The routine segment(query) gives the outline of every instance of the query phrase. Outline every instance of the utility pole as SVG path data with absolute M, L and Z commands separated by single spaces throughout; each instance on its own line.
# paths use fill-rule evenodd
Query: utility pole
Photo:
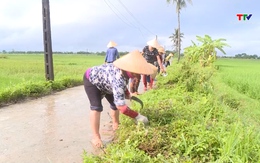
M 156 41 L 157 39 L 157 34 L 156 36 Z
M 45 74 L 46 80 L 54 80 L 53 66 L 52 47 L 51 32 L 50 15 L 50 13 L 49 0 L 42 0 L 42 5 L 43 23 L 43 36 L 44 50 L 45 68 Z

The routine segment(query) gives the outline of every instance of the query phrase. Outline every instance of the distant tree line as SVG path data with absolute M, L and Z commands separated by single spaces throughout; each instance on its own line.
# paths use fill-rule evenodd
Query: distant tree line
M 80 51 L 76 52 L 68 51 L 63 52 L 59 51 L 53 51 L 53 54 L 78 54 L 93 55 L 98 55 L 105 56 L 106 54 L 106 52 L 105 51 L 97 52 Z M 3 50 L 2 53 L 5 54 L 44 54 L 44 51 L 14 51 L 16 50 L 9 51 Z M 124 51 L 126 52 L 119 52 L 120 57 L 121 56 L 126 54 L 130 52 Z
M 257 54 L 252 55 L 248 55 L 245 53 L 241 53 L 243 54 L 239 54 L 235 55 L 235 58 L 239 58 L 252 59 L 260 59 L 260 56 L 256 55 Z
M 67 51 L 63 52 L 59 51 L 54 51 L 53 54 L 78 54 L 93 55 L 97 55 L 104 56 L 106 55 L 106 51 L 96 52 L 81 51 L 75 52 Z M 258 54 L 250 55 L 249 55 L 245 53 L 240 53 L 242 54 L 237 54 L 234 56 L 217 56 L 220 58 L 234 58 L 251 59 L 260 59 L 260 56 L 256 55 Z M 14 51 L 16 50 L 8 51 L 4 50 L 3 49 L 2 54 L 44 54 L 44 51 Z M 166 50 L 166 54 L 172 53 L 176 54 L 176 51 L 174 51 Z M 128 53 L 130 53 L 126 51 L 124 52 L 119 52 L 119 55 L 122 56 Z M 179 55 L 183 57 L 185 55 L 182 53 Z M 1 54 L 1 50 L 0 52 Z
M 256 55 L 258 54 L 250 55 L 249 55 L 245 53 L 240 53 L 242 54 L 237 54 L 234 56 L 221 56 L 221 58 L 234 58 L 249 59 L 260 59 L 260 56 Z

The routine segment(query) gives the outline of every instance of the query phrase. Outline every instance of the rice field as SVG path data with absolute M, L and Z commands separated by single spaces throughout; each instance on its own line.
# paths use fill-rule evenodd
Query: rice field
M 12 54 L 8 55 L 4 55 L 4 57 L 0 57 L 0 92 L 7 88 L 11 88 L 24 83 L 28 82 L 32 82 L 45 81 L 45 76 L 44 55 L 34 54 L 27 55 L 21 54 Z M 226 59 L 222 58 L 217 60 L 216 64 L 219 68 L 218 72 L 222 82 L 228 85 L 228 86 L 249 97 L 260 101 L 260 60 L 234 59 Z M 84 72 L 88 67 L 101 64 L 104 62 L 104 56 L 90 55 L 66 54 L 57 54 L 53 55 L 54 75 L 55 80 L 67 77 L 75 79 L 81 79 Z
M 34 54 L 27 55 L 21 54 L 13 54 L 11 55 L 5 55 L 4 57 L 0 57 L 0 92 L 5 89 L 11 88 L 24 83 L 33 82 L 45 81 L 45 74 L 44 55 Z M 91 66 L 102 64 L 104 61 L 104 56 L 90 55 L 82 55 L 62 54 L 53 55 L 54 79 L 54 80 L 59 79 L 66 77 L 77 79 L 81 79 L 85 70 Z
M 223 82 L 232 88 L 237 90 L 239 92 L 253 99 L 260 100 L 260 60 L 244 59 L 219 59 L 216 64 L 217 65 L 219 66 L 219 74 Z
M 219 89 L 225 97 L 228 93 L 229 99 L 230 99 L 228 103 L 232 105 L 238 106 L 234 111 L 239 113 L 241 118 L 245 124 L 253 126 L 259 126 L 260 124 L 260 70 L 260 60 L 240 59 L 217 59 L 216 65 L 220 67 L 217 74 L 215 77 L 217 82 L 219 86 Z M 260 131 L 260 128 L 257 129 Z

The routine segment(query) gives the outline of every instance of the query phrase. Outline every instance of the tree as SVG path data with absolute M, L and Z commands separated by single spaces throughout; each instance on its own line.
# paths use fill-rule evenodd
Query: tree
M 180 28 L 180 11 L 181 9 L 186 7 L 187 5 L 186 6 L 186 1 L 184 0 L 167 0 L 167 3 L 171 3 L 176 4 L 176 11 L 178 15 L 178 31 L 180 31 L 181 31 Z M 180 59 L 180 32 L 179 32 L 178 39 L 179 40 L 178 43 L 178 63 Z M 192 4 L 192 1 L 190 0 L 186 0 L 191 4 Z
M 172 34 L 169 38 L 170 38 L 173 43 L 173 47 L 175 47 L 175 52 L 177 52 L 179 48 L 177 47 L 180 45 L 178 39 L 179 34 L 179 30 L 175 28 L 175 32 L 173 33 Z M 184 35 L 183 33 L 180 33 L 180 42 L 181 42 Z

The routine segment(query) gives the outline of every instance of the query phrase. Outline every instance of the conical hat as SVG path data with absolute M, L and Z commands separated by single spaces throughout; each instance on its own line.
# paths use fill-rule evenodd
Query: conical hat
M 114 41 L 110 41 L 107 46 L 108 48 L 117 46 L 117 45 Z
M 154 48 L 159 48 L 160 46 L 157 40 L 155 39 L 148 41 L 147 44 L 148 45 Z
M 154 73 L 154 72 L 150 65 L 149 64 L 141 54 L 141 52 L 137 50 L 135 50 L 121 57 L 113 62 L 114 65 L 120 69 L 130 72 L 136 73 L 139 74 L 150 75 Z
M 158 52 L 163 53 L 165 53 L 165 49 L 161 46 L 158 48 Z
M 153 70 L 153 74 L 151 74 L 151 76 L 154 80 L 158 72 L 158 68 L 152 64 L 148 63 L 152 70 Z

